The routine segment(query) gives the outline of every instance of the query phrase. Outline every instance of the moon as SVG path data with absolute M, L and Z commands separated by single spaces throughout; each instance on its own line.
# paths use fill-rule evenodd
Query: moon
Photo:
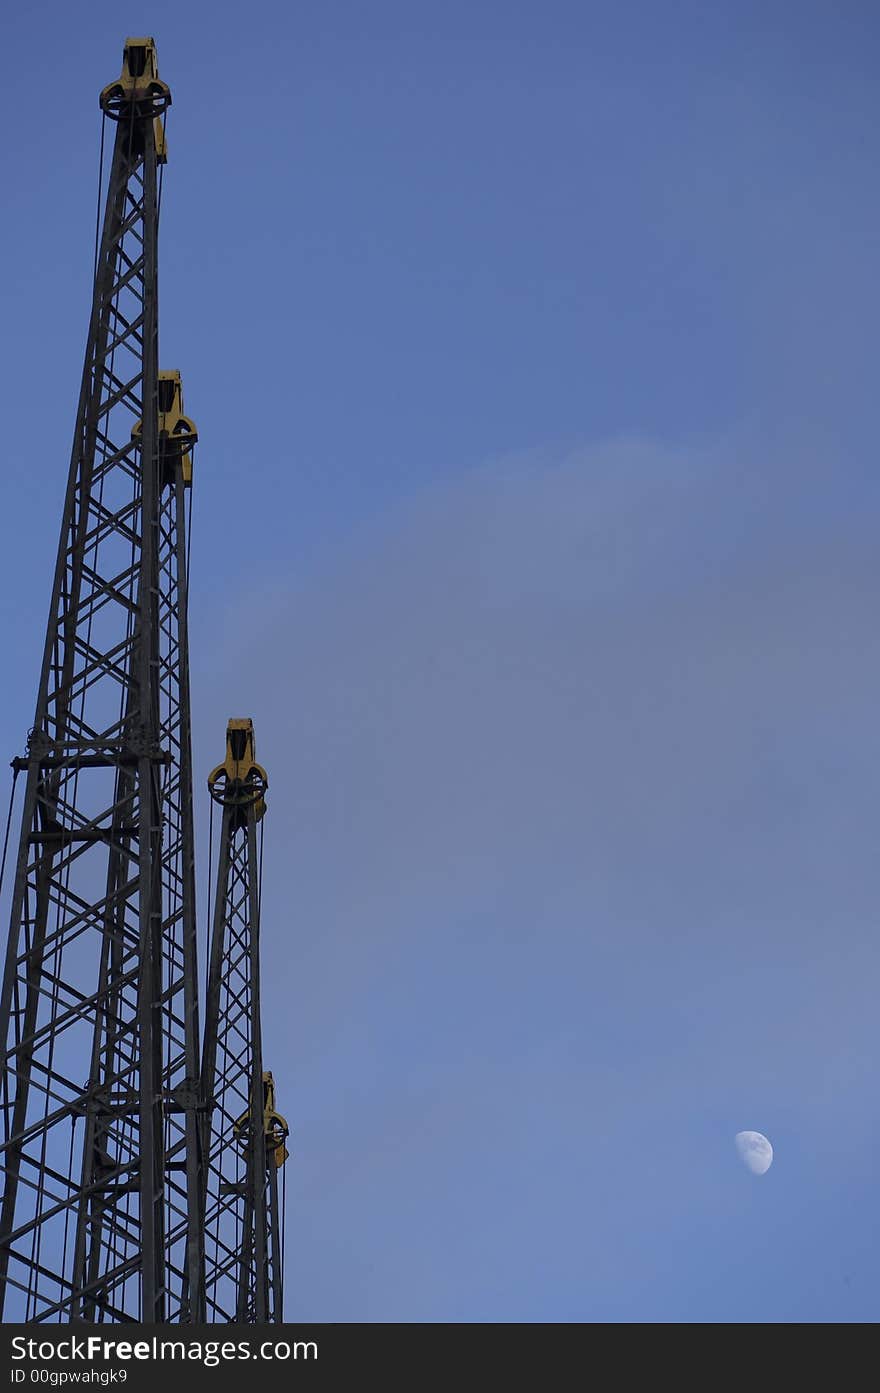
M 755 1131 L 747 1130 L 736 1133 L 735 1142 L 740 1157 L 747 1168 L 756 1175 L 763 1175 L 771 1166 L 773 1159 L 773 1148 L 768 1139 L 762 1134 Z

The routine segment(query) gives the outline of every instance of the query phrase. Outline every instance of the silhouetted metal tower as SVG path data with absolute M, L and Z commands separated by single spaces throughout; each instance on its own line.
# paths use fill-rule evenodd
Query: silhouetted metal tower
M 259 972 L 261 835 L 267 784 L 266 771 L 256 763 L 252 721 L 231 719 L 227 727 L 226 760 L 209 775 L 210 795 L 223 809 L 208 980 L 203 1061 L 203 1095 L 211 1110 L 206 1114 L 205 1279 L 207 1319 L 211 1322 L 282 1321 L 282 1216 L 279 1204 L 278 1172 L 286 1159 L 287 1123 L 275 1110 L 273 1076 L 263 1069 Z
M 172 97 L 158 74 L 153 40 L 129 39 L 120 78 L 100 94 L 104 115 L 117 123 L 86 353 L 35 718 L 25 757 L 14 764 L 26 778 L 0 1014 L 3 1199 L 0 1208 L 0 1312 L 5 1320 L 170 1321 L 203 1319 L 202 1167 L 188 659 L 186 505 L 195 429 L 183 412 L 179 375 L 158 373 L 157 248 L 160 167 L 166 159 L 162 117 Z

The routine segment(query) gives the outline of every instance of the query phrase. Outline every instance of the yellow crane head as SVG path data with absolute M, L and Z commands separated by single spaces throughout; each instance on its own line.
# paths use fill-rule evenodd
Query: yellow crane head
M 253 804 L 256 818 L 261 818 L 265 812 L 265 792 L 269 784 L 265 769 L 256 763 L 253 722 L 250 718 L 230 719 L 227 728 L 226 759 L 211 772 L 208 779 L 208 785 L 211 796 L 218 803 L 238 809 L 242 817 Z
M 112 119 L 153 117 L 158 163 L 164 163 L 167 157 L 163 125 L 160 119 L 172 102 L 169 86 L 159 78 L 155 41 L 150 37 L 131 37 L 126 39 L 123 52 L 122 70 L 119 78 L 105 87 L 100 94 L 100 108 Z
M 271 1072 L 265 1071 L 262 1076 L 263 1090 L 263 1107 L 262 1128 L 265 1139 L 267 1164 L 280 1168 L 290 1156 L 285 1144 L 289 1134 L 289 1127 L 285 1118 L 275 1110 L 274 1078 Z M 235 1121 L 232 1128 L 233 1139 L 245 1153 L 250 1147 L 254 1129 L 254 1120 L 250 1111 L 246 1110 Z
M 158 372 L 158 429 L 160 454 L 164 462 L 163 484 L 173 483 L 173 469 L 180 460 L 184 487 L 190 487 L 192 483 L 192 449 L 198 439 L 197 429 L 192 419 L 184 414 L 181 373 L 177 370 L 167 370 Z M 132 427 L 132 441 L 140 442 L 142 434 L 142 419 L 138 419 Z

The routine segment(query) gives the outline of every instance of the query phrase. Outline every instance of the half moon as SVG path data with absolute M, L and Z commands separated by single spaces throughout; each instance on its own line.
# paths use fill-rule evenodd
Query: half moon
M 764 1135 L 755 1131 L 747 1130 L 736 1133 L 735 1142 L 740 1157 L 748 1169 L 754 1174 L 763 1175 L 769 1169 L 773 1159 L 773 1150 L 770 1142 Z

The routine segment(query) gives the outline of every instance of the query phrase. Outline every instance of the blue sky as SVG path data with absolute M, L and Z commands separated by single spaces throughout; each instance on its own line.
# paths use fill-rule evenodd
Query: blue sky
M 853 1321 L 876 1320 L 877 992 L 877 517 L 875 327 L 878 320 L 878 19 L 869 4 L 501 4 L 214 5 L 47 5 L 5 20 L 2 364 L 6 431 L 0 584 L 8 664 L 0 704 L 10 757 L 31 723 L 89 304 L 100 128 L 97 91 L 117 73 L 125 34 L 152 32 L 172 95 L 160 239 L 161 365 L 182 370 L 187 409 L 198 423 L 191 612 L 202 907 L 207 869 L 205 776 L 221 756 L 226 718 L 251 714 L 270 781 L 263 924 L 267 1058 L 294 1133 L 288 1170 L 287 1318 L 316 1320 Z M 773 1141 L 774 1167 L 757 1179 L 737 1161 L 734 1134 L 753 1127 Z

